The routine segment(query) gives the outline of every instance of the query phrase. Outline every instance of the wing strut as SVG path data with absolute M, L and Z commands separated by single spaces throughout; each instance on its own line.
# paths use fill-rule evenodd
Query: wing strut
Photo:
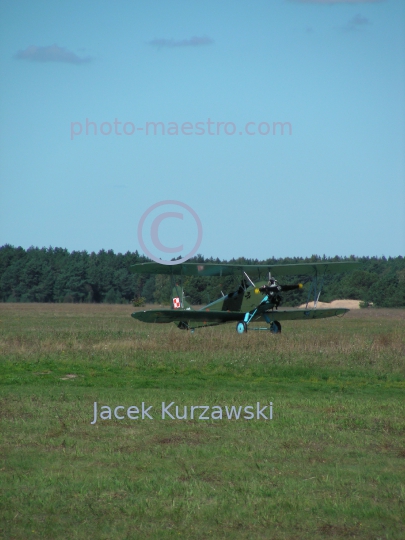
M 309 291 L 307 300 L 306 305 L 306 310 L 308 307 L 308 305 L 310 301 L 311 295 L 312 294 L 313 294 L 314 304 L 314 310 L 317 306 L 317 305 L 321 292 L 324 282 L 324 275 L 320 276 L 318 276 L 318 271 L 316 271 L 316 273 L 314 277 L 311 281 L 311 285 Z
M 245 271 L 243 272 L 246 277 L 253 287 L 255 287 L 255 285 L 251 279 L 250 278 Z

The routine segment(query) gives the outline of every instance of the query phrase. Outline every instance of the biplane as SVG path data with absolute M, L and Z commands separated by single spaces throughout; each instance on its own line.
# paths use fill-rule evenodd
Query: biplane
M 281 333 L 281 321 L 317 319 L 343 315 L 350 310 L 343 308 L 324 308 L 316 309 L 325 276 L 359 269 L 359 262 L 331 262 L 270 265 L 250 264 L 182 263 L 175 265 L 166 265 L 152 262 L 133 265 L 130 270 L 135 273 L 171 275 L 173 288 L 171 309 L 156 309 L 133 312 L 132 317 L 140 321 L 150 323 L 165 323 L 174 322 L 179 329 L 194 331 L 196 328 L 219 325 L 227 323 L 236 323 L 236 331 L 240 334 L 246 333 L 248 329 L 265 330 L 275 333 Z M 222 297 L 197 310 L 192 308 L 186 299 L 183 289 L 183 278 L 187 276 L 233 276 L 240 275 L 241 281 L 238 289 L 226 294 L 221 291 Z M 311 281 L 306 308 L 291 308 L 279 309 L 282 303 L 282 293 L 303 288 L 303 284 L 280 285 L 274 276 L 304 276 Z M 314 300 L 313 308 L 309 306 L 310 298 Z M 251 325 L 265 323 L 266 327 Z

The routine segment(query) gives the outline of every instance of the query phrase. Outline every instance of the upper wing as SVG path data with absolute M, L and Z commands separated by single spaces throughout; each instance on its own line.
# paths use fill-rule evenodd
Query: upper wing
M 176 265 L 167 265 L 152 262 L 133 265 L 130 268 L 132 273 L 163 274 L 194 276 L 227 276 L 236 274 L 240 275 L 245 272 L 254 279 L 267 279 L 268 273 L 276 276 L 285 275 L 305 275 L 314 276 L 328 274 L 345 272 L 359 269 L 361 263 L 355 262 L 300 263 L 296 264 L 270 265 L 241 265 L 202 263 L 183 263 Z

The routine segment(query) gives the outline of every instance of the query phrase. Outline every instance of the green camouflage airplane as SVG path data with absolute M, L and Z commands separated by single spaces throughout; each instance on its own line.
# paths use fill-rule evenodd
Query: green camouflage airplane
M 331 263 L 310 263 L 278 265 L 252 265 L 197 263 L 183 263 L 175 265 L 165 265 L 157 263 L 144 263 L 131 266 L 131 271 L 135 273 L 156 274 L 171 274 L 173 281 L 175 276 L 198 276 L 229 276 L 238 274 L 243 277 L 238 289 L 197 310 L 192 309 L 185 299 L 182 286 L 174 282 L 171 309 L 163 309 L 140 311 L 131 314 L 134 319 L 149 323 L 166 323 L 173 322 L 181 329 L 193 330 L 196 328 L 236 322 L 236 329 L 239 334 L 246 332 L 251 323 L 268 323 L 267 327 L 249 327 L 255 330 L 269 330 L 273 333 L 281 332 L 280 321 L 287 320 L 317 319 L 343 315 L 350 310 L 341 308 L 316 309 L 324 277 L 331 274 L 355 270 L 359 268 L 359 262 L 343 262 Z M 312 281 L 306 308 L 278 309 L 283 301 L 280 293 L 304 287 L 301 283 L 293 285 L 279 285 L 271 274 L 287 276 L 310 276 Z M 313 294 L 314 308 L 308 308 L 308 303 L 311 293 Z M 254 283 L 251 278 L 258 280 Z

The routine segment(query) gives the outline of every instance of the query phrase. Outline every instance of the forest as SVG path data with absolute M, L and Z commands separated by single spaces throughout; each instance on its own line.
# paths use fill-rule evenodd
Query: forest
M 8 302 L 133 303 L 138 306 L 143 303 L 170 304 L 171 284 L 169 276 L 134 275 L 130 271 L 131 265 L 150 260 L 136 252 L 123 254 L 102 250 L 97 253 L 82 251 L 69 251 L 63 248 L 44 248 L 32 247 L 26 250 L 21 247 L 6 245 L 0 247 L 0 302 Z M 349 260 L 361 262 L 361 268 L 351 273 L 333 275 L 325 279 L 321 300 L 327 302 L 337 299 L 360 299 L 362 307 L 405 307 L 405 258 L 401 256 L 395 257 L 337 257 L 330 258 L 313 255 L 307 258 L 270 258 L 263 261 L 241 258 L 226 261 L 197 255 L 188 262 L 202 262 L 238 264 L 287 264 L 307 262 L 335 262 Z M 189 302 L 194 305 L 203 305 L 237 288 L 241 278 L 231 277 L 204 278 L 200 277 L 186 277 L 183 283 L 185 293 Z M 295 306 L 306 302 L 309 292 L 309 283 L 304 281 L 304 289 L 286 294 L 284 300 L 285 306 Z M 298 278 L 279 279 L 282 284 L 298 282 Z

